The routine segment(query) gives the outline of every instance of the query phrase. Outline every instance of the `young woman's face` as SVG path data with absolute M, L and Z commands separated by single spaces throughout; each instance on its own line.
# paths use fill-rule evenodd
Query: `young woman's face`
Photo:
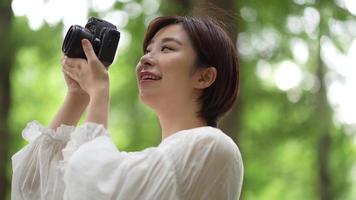
M 195 101 L 197 92 L 194 88 L 194 80 L 196 57 L 197 57 L 196 53 L 186 32 L 180 24 L 173 24 L 165 27 L 159 30 L 155 35 L 148 46 L 145 53 L 141 58 L 136 68 L 138 85 L 141 99 L 148 105 L 154 109 L 165 109 L 174 106 L 183 105 L 192 101 Z

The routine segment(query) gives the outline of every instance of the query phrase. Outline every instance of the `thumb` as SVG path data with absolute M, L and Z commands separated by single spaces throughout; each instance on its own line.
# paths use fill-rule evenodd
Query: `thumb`
M 92 60 L 96 60 L 97 58 L 93 48 L 90 42 L 88 41 L 90 40 L 84 39 L 80 42 L 82 42 L 82 45 L 83 49 L 88 61 Z

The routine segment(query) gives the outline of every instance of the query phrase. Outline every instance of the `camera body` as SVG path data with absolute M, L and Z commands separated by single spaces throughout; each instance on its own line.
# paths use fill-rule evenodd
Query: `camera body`
M 62 46 L 62 50 L 65 55 L 71 58 L 86 58 L 85 54 L 82 48 L 81 39 L 88 39 L 91 43 L 93 47 L 95 53 L 100 61 L 107 67 L 113 62 L 119 41 L 120 37 L 120 33 L 117 29 L 116 26 L 104 20 L 95 17 L 91 17 L 88 21 L 84 28 L 78 25 L 72 25 L 67 32 Z

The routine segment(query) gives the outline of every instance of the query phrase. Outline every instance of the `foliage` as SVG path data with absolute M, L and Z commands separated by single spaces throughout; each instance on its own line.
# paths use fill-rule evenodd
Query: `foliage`
M 261 76 L 260 69 L 270 70 L 272 74 L 277 70 L 280 63 L 287 60 L 297 63 L 303 73 L 311 76 L 313 81 L 318 79 L 317 69 L 319 64 L 323 64 L 320 57 L 320 40 L 322 35 L 329 36 L 343 53 L 350 47 L 333 33 L 328 25 L 331 20 L 345 21 L 350 20 L 356 21 L 346 10 L 336 6 L 334 1 L 301 0 L 289 1 L 280 0 L 260 1 L 239 0 L 237 4 L 240 17 L 237 21 L 239 29 L 238 43 L 241 59 L 241 99 L 243 107 L 239 108 L 241 124 L 238 140 L 244 161 L 245 171 L 243 194 L 243 199 L 251 200 L 272 199 L 319 199 L 319 180 L 318 145 L 322 134 L 323 118 L 328 128 L 331 139 L 331 152 L 327 159 L 329 172 L 332 182 L 332 199 L 354 199 L 356 195 L 356 182 L 351 175 L 355 160 L 355 146 L 352 142 L 354 136 L 346 131 L 346 125 L 333 123 L 333 116 L 321 116 L 319 108 L 321 103 L 318 97 L 319 86 L 317 81 L 310 87 L 304 81 L 295 87 L 285 91 L 278 88 L 271 77 Z M 29 121 L 37 120 L 45 125 L 49 123 L 62 101 L 66 91 L 60 65 L 63 23 L 52 26 L 46 24 L 35 32 L 28 27 L 28 19 L 24 17 L 16 17 L 13 26 L 13 34 L 16 39 L 17 53 L 11 76 L 12 104 L 10 118 L 10 125 L 12 136 L 10 153 L 14 153 L 26 144 L 21 137 L 21 131 Z M 160 13 L 158 12 L 148 14 L 144 13 L 129 18 L 129 23 L 121 29 L 131 38 L 130 43 L 126 48 L 119 51 L 114 63 L 110 68 L 111 90 L 111 110 L 109 124 L 109 130 L 119 149 L 123 151 L 136 151 L 159 144 L 160 138 L 160 128 L 155 115 L 138 100 L 135 73 L 135 67 L 142 53 L 141 47 L 147 21 Z M 321 22 L 310 32 L 306 31 L 294 32 L 288 27 L 288 22 L 291 18 L 304 15 L 307 9 L 319 12 Z M 309 56 L 305 63 L 298 63 L 291 49 L 292 42 L 298 40 L 307 45 Z M 131 3 L 143 4 L 141 1 L 118 1 L 110 10 L 121 10 Z M 173 2 L 162 2 L 161 8 L 166 13 L 177 8 Z M 90 14 L 99 15 L 103 14 L 93 9 Z M 11 176 L 11 169 L 9 165 L 9 176 Z

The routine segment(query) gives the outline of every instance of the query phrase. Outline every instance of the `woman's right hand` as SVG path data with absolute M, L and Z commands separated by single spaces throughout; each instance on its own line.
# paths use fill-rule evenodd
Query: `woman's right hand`
M 75 58 L 71 58 L 65 57 L 62 62 L 63 67 L 63 71 L 68 77 L 76 82 L 80 87 L 84 91 L 92 98 L 94 95 L 99 94 L 103 92 L 108 92 L 109 88 L 109 78 L 107 70 L 101 62 L 97 57 L 90 42 L 85 39 L 82 42 L 83 49 L 87 59 Z M 73 82 L 69 82 L 71 86 L 76 87 L 76 86 Z

